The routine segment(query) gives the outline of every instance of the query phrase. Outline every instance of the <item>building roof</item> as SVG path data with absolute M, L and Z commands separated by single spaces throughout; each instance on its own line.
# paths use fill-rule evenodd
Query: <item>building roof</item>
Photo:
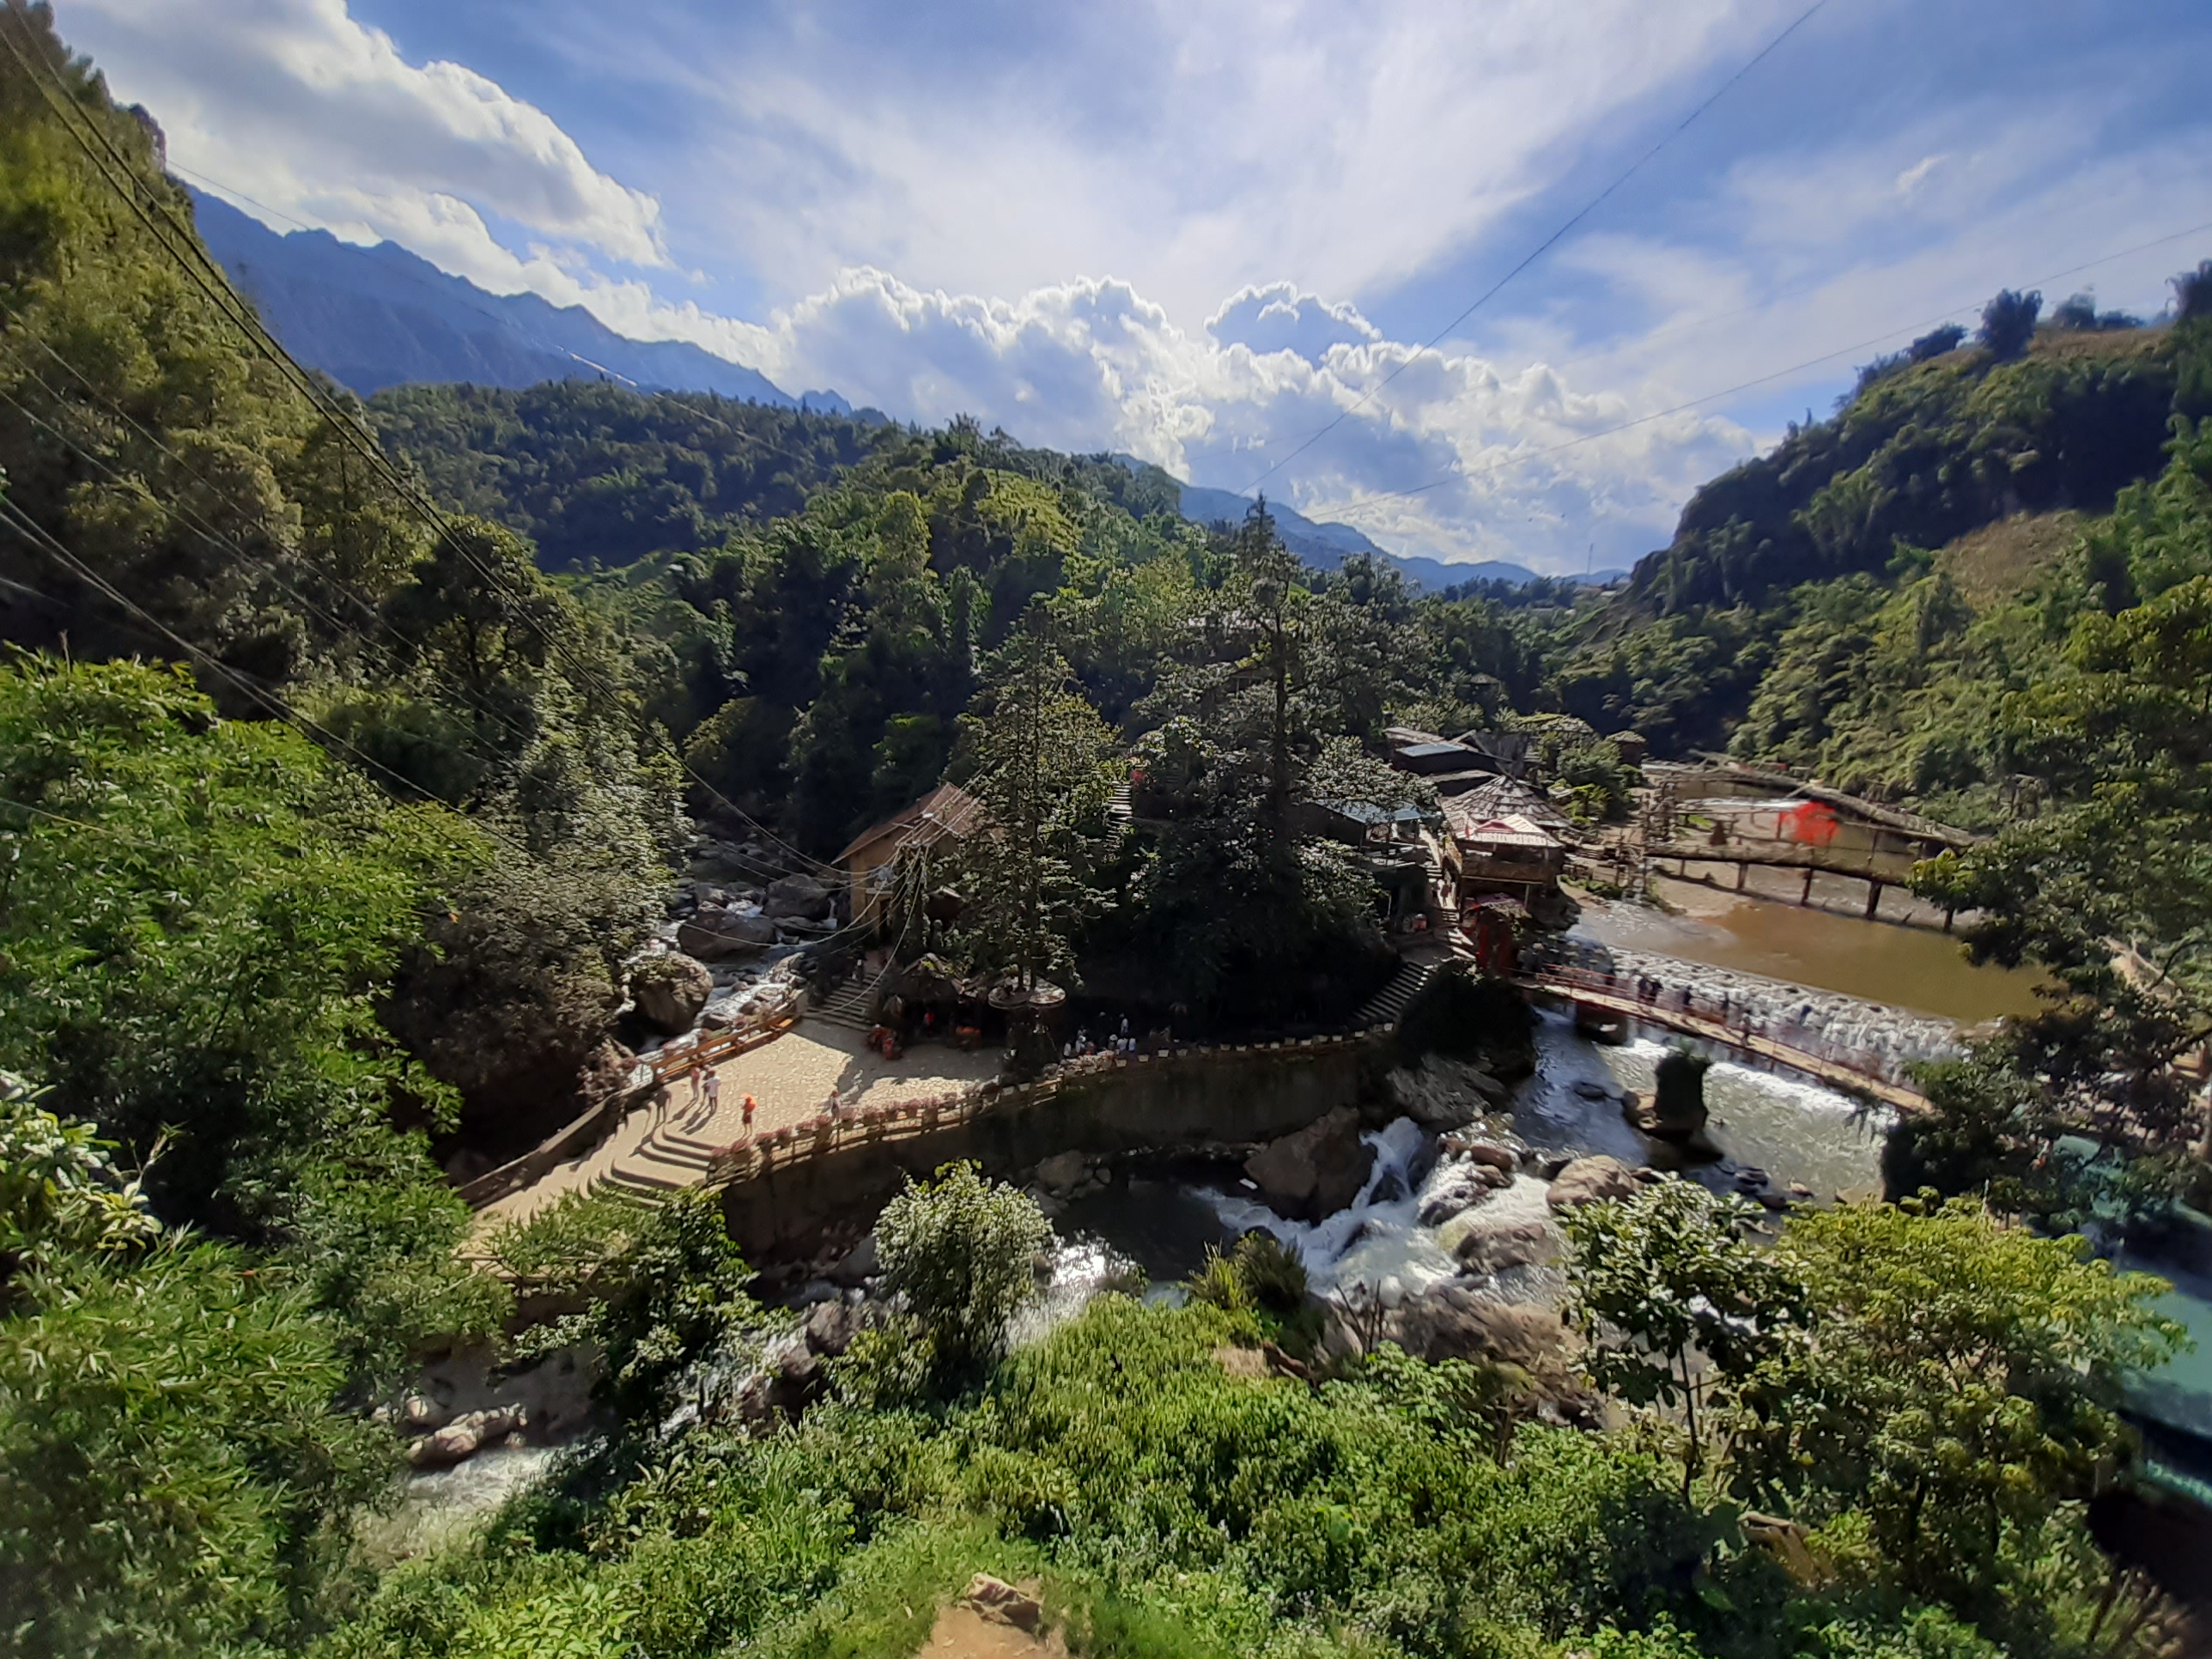
M 1409 756 L 1428 757 L 1443 756 L 1456 756 L 1468 751 L 1465 745 L 1440 739 L 1432 741 L 1408 744 L 1401 746 L 1399 752 Z
M 1463 792 L 1449 794 L 1442 803 L 1449 822 L 1455 826 L 1463 819 L 1472 823 L 1519 815 L 1547 830 L 1564 830 L 1569 827 L 1567 818 L 1540 791 L 1524 781 L 1498 776 Z
M 1316 804 L 1337 815 L 1370 825 L 1421 821 L 1423 810 L 1413 803 L 1401 803 L 1392 806 L 1383 806 L 1370 802 L 1350 800 L 1322 800 Z
M 1462 842 L 1478 842 L 1490 846 L 1540 850 L 1557 848 L 1559 842 L 1528 817 L 1519 815 L 1477 820 L 1471 817 L 1463 820 L 1455 814 L 1452 818 L 1452 832 Z
M 836 855 L 836 862 L 843 863 L 874 842 L 896 836 L 902 849 L 909 845 L 928 847 L 947 836 L 963 837 L 972 830 L 982 814 L 981 804 L 957 785 L 947 783 L 940 785 L 905 811 L 863 831 Z
M 1385 728 L 1384 737 L 1393 745 L 1440 743 L 1446 740 L 1441 734 L 1401 726 L 1392 726 Z

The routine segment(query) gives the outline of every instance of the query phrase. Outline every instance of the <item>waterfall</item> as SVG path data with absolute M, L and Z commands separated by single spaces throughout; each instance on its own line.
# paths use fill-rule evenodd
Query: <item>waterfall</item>
M 1327 1295 L 1356 1282 L 1366 1284 L 1390 1304 L 1457 1273 L 1457 1266 L 1434 1231 L 1419 1222 L 1423 1203 L 1447 1168 L 1434 1162 L 1434 1146 L 1426 1132 L 1411 1119 L 1401 1117 L 1361 1138 L 1375 1154 L 1374 1164 L 1359 1194 L 1347 1207 L 1316 1223 L 1286 1220 L 1255 1200 L 1233 1194 L 1206 1194 L 1227 1231 L 1266 1231 L 1297 1252 L 1315 1292 Z
M 1626 994 L 1633 994 L 1637 979 L 1647 975 L 1666 987 L 1664 1000 L 1671 1007 L 1681 989 L 1692 993 L 1698 1012 L 1713 1018 L 1725 1007 L 1730 1021 L 1745 1013 L 1771 1038 L 1814 1054 L 1870 1063 L 1892 1077 L 1900 1077 L 1907 1062 L 1947 1057 L 1960 1051 L 1959 1030 L 1949 1021 L 1844 995 L 1686 959 L 1564 940 L 1552 947 L 1562 960 L 1594 971 L 1614 973 Z

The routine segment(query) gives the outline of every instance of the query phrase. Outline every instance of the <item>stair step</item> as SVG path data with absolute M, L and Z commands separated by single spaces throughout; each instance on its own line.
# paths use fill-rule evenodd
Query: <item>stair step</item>
M 1399 1016 L 1412 1004 L 1435 974 L 1436 964 L 1403 962 L 1391 980 L 1354 1015 L 1354 1024 L 1362 1027 L 1395 1023 Z

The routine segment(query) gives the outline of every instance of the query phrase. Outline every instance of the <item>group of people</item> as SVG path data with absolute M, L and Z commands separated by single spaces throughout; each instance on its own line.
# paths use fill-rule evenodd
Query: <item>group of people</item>
M 1133 1056 L 1139 1050 L 1139 1039 L 1133 1035 L 1128 1018 L 1123 1017 L 1117 1034 L 1111 1034 L 1096 1042 L 1091 1038 L 1087 1027 L 1079 1028 L 1075 1036 L 1063 1044 L 1063 1059 L 1084 1058 L 1100 1052 Z
M 696 1060 L 686 1073 L 690 1088 L 690 1101 L 695 1121 L 710 1121 L 720 1110 L 720 1081 L 718 1071 Z M 750 1091 L 743 1097 L 741 1109 L 743 1136 L 749 1139 L 752 1135 L 757 1107 L 757 1099 Z

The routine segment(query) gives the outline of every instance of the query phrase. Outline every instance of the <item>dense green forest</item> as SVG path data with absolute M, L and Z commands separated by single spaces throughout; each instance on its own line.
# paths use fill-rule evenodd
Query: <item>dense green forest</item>
M 0 1653 L 58 1655 L 911 1653 L 972 1571 L 1035 1579 L 1079 1652 L 1969 1659 L 2106 1651 L 2090 1505 L 2130 1464 L 2119 1377 L 2174 1346 L 2144 1277 L 2113 1273 L 2063 1231 L 2092 1214 L 2152 1215 L 2201 1182 L 2197 1107 L 2168 1063 L 2212 1027 L 2203 845 L 2212 526 L 2201 283 L 2172 328 L 2017 331 L 1875 367 L 1848 408 L 1700 495 L 1677 542 L 1615 600 L 1559 591 L 1419 599 L 1367 561 L 1321 579 L 1285 554 L 1264 514 L 1214 530 L 1177 519 L 1164 477 L 954 424 L 927 432 L 592 386 L 400 392 L 365 408 L 276 355 L 192 238 L 189 200 L 40 8 L 0 14 Z M 878 1240 L 896 1310 L 769 1413 L 736 1386 L 790 1318 L 757 1305 L 711 1200 L 575 1203 L 479 1246 L 434 1153 L 525 1146 L 619 1073 L 623 963 L 665 910 L 674 862 L 695 820 L 803 867 L 949 775 L 988 802 L 999 838 L 936 872 L 970 896 L 945 947 L 994 972 L 1086 975 L 1222 1026 L 1280 1028 L 1344 1003 L 1382 960 L 1363 871 L 1295 809 L 1419 798 L 1375 753 L 1389 720 L 1542 726 L 1548 774 L 1586 817 L 1621 811 L 1632 775 L 1603 734 L 1630 725 L 1675 748 L 1722 738 L 1971 817 L 2001 833 L 1919 879 L 1979 913 L 1974 949 L 2045 963 L 2068 994 L 1926 1080 L 1940 1113 L 1893 1148 L 1895 1203 L 1796 1215 L 1777 1234 L 1681 1182 L 1573 1218 L 1569 1315 L 1585 1346 L 1475 1364 L 1322 1344 L 1294 1266 L 1255 1245 L 1210 1263 L 1174 1310 L 1109 1296 L 1040 1343 L 1006 1349 L 1046 1223 L 1022 1195 L 956 1170 L 886 1211 Z M 597 1352 L 601 1431 L 485 1529 L 398 1565 L 372 1547 L 401 1466 L 388 1416 L 422 1358 L 463 1340 Z M 1133 766 L 1151 800 L 1141 834 L 1103 810 Z M 571 1311 L 517 1334 L 517 1284 Z M 2052 1152 L 2086 1130 L 2110 1150 L 2086 1164 Z
M 403 386 L 380 393 L 369 403 L 372 423 L 386 445 L 419 466 L 439 498 L 460 510 L 500 520 L 530 538 L 547 568 L 627 565 L 650 553 L 696 550 L 720 544 L 739 525 L 794 514 L 815 489 L 869 453 L 884 428 L 874 423 L 697 394 L 635 394 L 606 382 L 570 380 L 514 392 L 480 387 Z

